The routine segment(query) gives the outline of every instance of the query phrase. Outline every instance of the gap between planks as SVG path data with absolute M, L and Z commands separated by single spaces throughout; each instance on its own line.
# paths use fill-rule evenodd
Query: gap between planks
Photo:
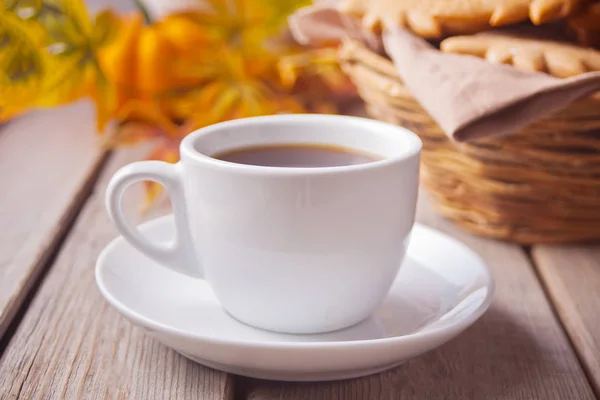
M 94 192 L 85 205 L 53 265 L 40 287 L 0 362 L 0 392 L 11 398 L 33 399 L 46 398 L 102 399 L 106 398 L 127 399 L 202 399 L 231 400 L 234 395 L 234 381 L 231 375 L 204 367 L 189 360 L 155 341 L 143 330 L 134 326 L 108 305 L 97 288 L 94 277 L 94 266 L 99 253 L 109 241 L 116 237 L 116 232 L 106 213 L 104 205 L 104 190 L 109 178 L 120 166 L 143 157 L 147 150 L 140 150 L 115 152 L 101 175 Z M 141 193 L 134 188 L 125 195 L 126 209 L 135 211 L 139 206 Z
M 21 301 L 15 301 L 12 305 L 12 309 L 4 315 L 6 327 L 0 337 L 0 360 L 5 349 L 8 345 L 17 328 L 24 316 L 36 293 L 55 260 L 61 249 L 68 234 L 75 223 L 85 203 L 93 191 L 94 183 L 98 178 L 103 167 L 109 159 L 110 153 L 106 152 L 100 161 L 96 169 L 76 196 L 70 209 L 54 239 L 44 255 L 39 259 L 38 264 L 37 273 L 30 274 L 25 284 L 22 286 L 20 295 Z
M 37 280 L 50 261 L 92 188 L 92 184 L 106 159 L 106 152 L 97 145 L 97 137 L 93 120 L 93 109 L 88 102 L 78 102 L 70 106 L 35 112 L 7 123 L 0 130 L 0 186 L 5 190 L 0 202 L 0 277 L 0 343 L 4 345 L 7 339 L 2 338 Z
M 570 340 L 597 398 L 600 398 L 600 311 L 600 244 L 546 245 L 538 245 L 531 248 L 530 257 L 533 265 L 544 288 L 547 297 Z
M 98 145 L 97 140 L 94 108 L 89 100 L 82 100 L 65 106 L 31 112 L 26 115 L 4 122 L 0 128 L 0 185 L 5 191 L 5 197 L 0 200 L 0 243 L 4 244 L 0 251 L 0 358 L 35 291 L 44 277 L 69 230 L 90 193 L 94 183 L 109 154 Z M 110 5 L 122 12 L 133 10 L 133 5 L 117 0 L 87 0 L 91 13 Z

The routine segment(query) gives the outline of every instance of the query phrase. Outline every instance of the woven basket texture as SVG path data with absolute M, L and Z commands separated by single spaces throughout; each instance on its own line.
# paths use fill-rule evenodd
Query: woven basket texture
M 516 133 L 498 138 L 488 138 L 462 143 L 450 140 L 407 90 L 397 75 L 390 60 L 373 52 L 358 42 L 348 41 L 341 47 L 339 55 L 342 67 L 357 87 L 360 95 L 365 100 L 367 112 L 371 117 L 405 127 L 417 133 L 423 141 L 421 179 L 437 211 L 468 231 L 480 235 L 524 244 L 580 242 L 600 239 L 600 96 L 597 94 L 574 103 L 567 108 Z

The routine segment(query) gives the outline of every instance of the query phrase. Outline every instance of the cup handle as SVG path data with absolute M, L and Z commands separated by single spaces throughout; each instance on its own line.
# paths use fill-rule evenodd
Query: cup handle
M 185 199 L 181 177 L 182 164 L 171 164 L 159 161 L 141 161 L 124 166 L 115 173 L 108 184 L 105 201 L 109 216 L 121 234 L 133 247 L 164 266 L 181 273 L 197 278 L 203 278 L 202 268 L 196 256 L 189 228 Z M 122 199 L 127 188 L 131 185 L 141 181 L 154 181 L 164 186 L 171 199 L 175 223 L 175 239 L 168 245 L 161 245 L 150 241 L 134 226 L 128 222 L 123 212 Z

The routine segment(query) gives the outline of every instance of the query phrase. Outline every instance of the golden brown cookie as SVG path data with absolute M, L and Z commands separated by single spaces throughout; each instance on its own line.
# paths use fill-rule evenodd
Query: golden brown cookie
M 361 17 L 365 26 L 374 31 L 384 28 L 402 27 L 410 29 L 416 34 L 426 38 L 438 38 L 445 35 L 470 33 L 484 30 L 490 27 L 495 27 L 530 20 L 536 25 L 563 18 L 573 13 L 585 0 L 342 0 L 339 4 L 339 9 L 345 13 Z
M 600 51 L 583 47 L 570 43 L 539 39 L 514 36 L 506 33 L 483 32 L 476 35 L 451 37 L 441 42 L 440 49 L 444 52 L 474 55 L 485 59 L 491 62 L 509 64 L 521 69 L 538 72 L 545 72 L 557 77 L 564 78 L 592 71 L 600 71 Z
M 600 2 L 590 5 L 568 19 L 568 27 L 575 35 L 578 42 L 585 46 L 589 46 L 600 47 Z

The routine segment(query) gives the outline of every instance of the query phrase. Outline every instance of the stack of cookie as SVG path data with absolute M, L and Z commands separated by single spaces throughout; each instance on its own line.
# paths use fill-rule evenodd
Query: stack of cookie
M 475 55 L 494 63 L 509 64 L 521 69 L 546 73 L 562 78 L 600 69 L 600 2 L 591 2 L 587 0 L 351 0 L 345 0 L 338 5 L 338 9 L 348 15 L 358 17 L 366 29 L 378 33 L 386 29 L 405 28 L 437 45 L 443 52 Z

